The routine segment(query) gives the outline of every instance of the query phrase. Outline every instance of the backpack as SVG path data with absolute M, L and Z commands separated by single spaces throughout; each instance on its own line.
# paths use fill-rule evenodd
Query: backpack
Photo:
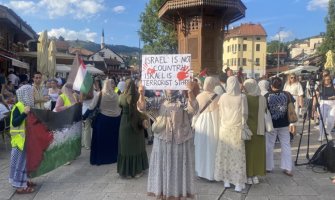
M 331 172 L 335 172 L 335 148 L 334 143 L 333 141 L 329 141 L 329 142 L 320 146 L 315 153 L 309 162 L 310 164 L 315 165 L 319 165 L 324 167 L 328 169 L 327 170 Z

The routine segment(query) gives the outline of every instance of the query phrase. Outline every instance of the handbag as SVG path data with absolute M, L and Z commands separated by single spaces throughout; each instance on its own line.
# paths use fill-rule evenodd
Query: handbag
M 203 111 L 208 107 L 217 96 L 217 94 L 214 94 L 212 97 L 205 105 L 202 109 L 197 115 L 193 116 L 191 126 L 192 127 L 194 128 L 195 125 L 198 119 L 198 118 Z
M 295 111 L 295 107 L 294 105 L 290 94 L 285 94 L 287 95 L 289 100 L 288 107 L 288 112 L 287 110 L 288 117 L 288 121 L 291 123 L 295 123 L 299 120 L 298 119 L 297 115 Z
M 89 115 L 88 117 L 92 122 L 92 124 L 95 120 L 97 116 L 100 112 L 100 106 L 102 95 L 102 94 L 100 91 L 99 98 L 97 104 L 93 110 Z
M 159 133 L 163 131 L 164 131 L 164 130 L 166 127 L 167 116 L 166 115 L 167 111 L 166 110 L 164 115 L 162 115 L 158 116 L 154 121 L 154 123 L 153 123 L 151 128 L 154 133 Z
M 264 116 L 265 128 L 266 132 L 272 132 L 274 130 L 271 114 L 270 112 L 267 108 Z

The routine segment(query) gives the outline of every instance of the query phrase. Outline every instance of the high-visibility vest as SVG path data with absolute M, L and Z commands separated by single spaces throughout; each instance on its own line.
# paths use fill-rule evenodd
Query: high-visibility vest
M 70 100 L 65 94 L 61 94 L 60 96 L 62 99 L 64 103 L 64 106 L 71 106 L 72 104 Z
M 119 91 L 118 87 L 115 87 L 114 90 L 115 93 L 118 93 Z
M 19 101 L 19 102 L 14 105 L 11 111 L 10 124 L 11 145 L 13 148 L 16 147 L 22 151 L 24 147 L 25 139 L 25 120 L 23 120 L 19 126 L 15 127 L 14 127 L 12 123 L 13 115 L 15 109 L 18 108 L 18 109 L 21 115 L 24 111 L 24 109 L 25 107 L 23 103 Z

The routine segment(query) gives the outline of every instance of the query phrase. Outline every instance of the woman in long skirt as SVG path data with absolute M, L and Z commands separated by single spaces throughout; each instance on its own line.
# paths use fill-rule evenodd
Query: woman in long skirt
M 215 158 L 217 147 L 219 132 L 219 113 L 218 104 L 219 96 L 214 93 L 214 87 L 218 84 L 218 80 L 213 77 L 207 77 L 205 80 L 203 89 L 205 90 L 199 94 L 196 98 L 199 104 L 199 108 L 198 115 L 199 115 L 194 125 L 195 133 L 195 167 L 196 175 L 203 178 L 210 180 L 214 180 L 214 176 Z M 203 109 L 208 103 L 207 108 Z M 214 97 L 216 99 L 211 99 Z M 201 111 L 203 113 L 199 113 Z
M 247 124 L 253 135 L 249 141 L 245 141 L 246 153 L 246 160 L 247 178 L 248 176 L 247 184 L 258 184 L 259 182 L 258 176 L 266 176 L 266 150 L 265 137 L 264 135 L 265 131 L 265 127 L 264 120 L 266 108 L 266 100 L 264 96 L 261 96 L 261 93 L 259 87 L 254 79 L 249 79 L 244 82 L 244 87 L 246 91 L 247 96 L 248 108 L 248 117 Z
M 247 180 L 246 171 L 245 144 L 241 138 L 241 134 L 243 129 L 243 124 L 246 120 L 248 115 L 248 109 L 247 100 L 244 94 L 241 94 L 240 84 L 237 78 L 233 76 L 228 78 L 226 92 L 221 96 L 219 101 L 220 115 L 220 126 L 219 141 L 216 156 L 214 178 L 218 181 L 224 181 L 224 187 L 229 188 L 231 183 L 235 185 L 235 191 L 241 192 L 244 187 Z
M 158 199 L 171 199 L 178 200 L 188 198 L 193 198 L 195 193 L 194 182 L 194 147 L 193 132 L 191 126 L 191 118 L 193 114 L 197 112 L 198 105 L 193 93 L 193 84 L 189 84 L 188 100 L 177 91 L 166 91 L 166 96 L 159 101 L 151 101 L 146 104 L 144 96 L 143 86 L 140 86 L 139 90 L 141 95 L 138 104 L 138 108 L 144 112 L 149 110 L 153 113 L 155 112 L 154 116 L 165 116 L 166 122 L 165 126 L 160 129 L 154 129 L 155 136 L 151 155 L 147 188 L 149 196 L 154 196 Z
M 88 113 L 93 111 L 98 104 L 100 98 L 100 112 L 97 116 L 92 125 L 93 131 L 91 145 L 90 163 L 93 165 L 111 164 L 117 162 L 118 148 L 119 129 L 120 123 L 120 117 L 121 109 L 118 103 L 118 95 L 114 91 L 115 85 L 114 80 L 110 79 L 106 79 L 104 83 L 103 87 L 99 94 L 95 95 L 89 110 L 84 114 L 85 118 L 88 114 Z
M 140 113 L 137 109 L 136 104 L 138 100 L 138 93 L 134 82 L 130 78 L 126 82 L 126 88 L 123 94 L 120 95 L 119 102 L 122 108 L 122 114 L 120 127 L 119 134 L 119 150 L 117 168 L 117 172 L 123 177 L 139 177 L 143 175 L 143 171 L 148 168 L 148 160 L 145 146 L 144 129 L 148 123 L 145 116 Z

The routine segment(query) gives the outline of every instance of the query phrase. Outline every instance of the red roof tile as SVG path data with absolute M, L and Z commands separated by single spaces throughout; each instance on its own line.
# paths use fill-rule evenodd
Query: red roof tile
M 225 38 L 239 37 L 248 36 L 267 36 L 266 32 L 262 25 L 258 24 L 249 23 L 247 24 L 242 24 L 239 26 L 229 30 L 227 36 L 226 34 Z

